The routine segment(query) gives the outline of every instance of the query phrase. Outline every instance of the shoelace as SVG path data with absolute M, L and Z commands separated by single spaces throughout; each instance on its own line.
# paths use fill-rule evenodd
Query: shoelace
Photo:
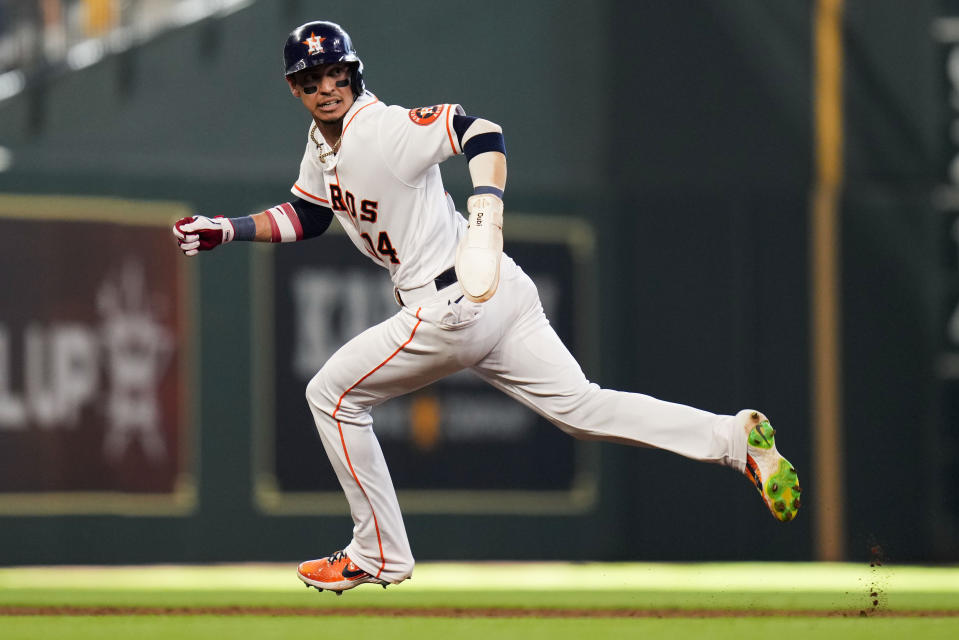
M 332 564 L 347 557 L 343 549 L 335 552 L 327 559 L 330 564 Z

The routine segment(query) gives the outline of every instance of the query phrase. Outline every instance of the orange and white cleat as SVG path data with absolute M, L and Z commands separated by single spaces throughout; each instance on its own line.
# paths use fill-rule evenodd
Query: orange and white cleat
M 341 595 L 342 591 L 350 589 L 365 583 L 379 584 L 386 588 L 387 582 L 371 575 L 354 564 L 342 549 L 326 558 L 306 561 L 299 565 L 297 573 L 299 578 L 309 587 L 314 587 L 320 591 L 329 590 Z
M 777 520 L 786 522 L 795 518 L 799 510 L 801 490 L 796 470 L 778 451 L 775 444 L 775 431 L 766 416 L 756 411 L 746 410 L 736 415 L 744 420 L 744 427 L 747 440 L 747 455 L 745 475 L 755 485 L 768 509 Z

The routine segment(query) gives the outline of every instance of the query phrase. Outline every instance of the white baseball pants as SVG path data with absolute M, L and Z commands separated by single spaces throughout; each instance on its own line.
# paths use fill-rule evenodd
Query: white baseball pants
M 307 386 L 306 395 L 325 449 L 348 500 L 354 524 L 353 539 L 345 550 L 354 563 L 372 575 L 395 584 L 411 576 L 414 562 L 397 499 L 384 456 L 372 428 L 371 407 L 417 389 L 464 368 L 471 368 L 490 384 L 536 411 L 568 434 L 581 439 L 609 441 L 668 450 L 693 459 L 727 465 L 743 471 L 746 457 L 746 440 L 742 425 L 732 416 L 723 416 L 639 394 L 603 389 L 587 380 L 579 365 L 555 333 L 544 314 L 534 283 L 510 258 L 504 255 L 498 292 L 482 305 L 467 301 L 456 284 L 408 307 L 349 341 L 333 355 Z

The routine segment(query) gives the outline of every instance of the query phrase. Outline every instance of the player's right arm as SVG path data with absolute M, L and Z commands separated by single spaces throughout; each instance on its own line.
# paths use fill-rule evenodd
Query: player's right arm
M 287 202 L 255 214 L 236 218 L 193 216 L 180 219 L 172 227 L 180 249 L 188 256 L 194 256 L 200 251 L 210 250 L 221 244 L 237 240 L 265 242 L 289 242 L 312 238 L 323 234 L 331 223 L 334 214 L 330 208 L 295 197 L 292 202 Z

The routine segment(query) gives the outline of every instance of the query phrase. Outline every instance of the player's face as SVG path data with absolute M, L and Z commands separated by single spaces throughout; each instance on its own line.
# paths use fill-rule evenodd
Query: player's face
M 321 65 L 298 72 L 287 79 L 293 93 L 311 113 L 318 124 L 324 123 L 331 124 L 341 120 L 354 102 L 353 90 L 350 84 L 350 68 L 347 64 L 336 63 L 328 65 Z

